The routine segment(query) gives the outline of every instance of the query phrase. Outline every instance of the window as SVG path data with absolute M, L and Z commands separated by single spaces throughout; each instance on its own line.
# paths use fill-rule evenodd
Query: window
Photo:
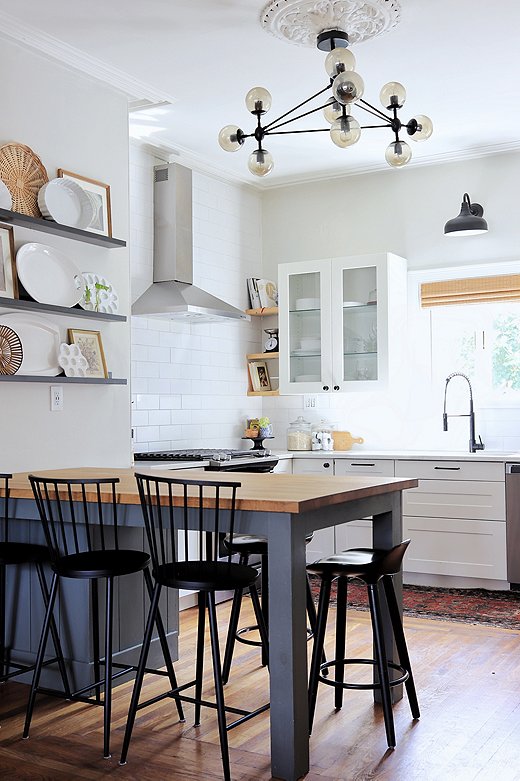
M 433 377 L 447 377 L 451 372 L 459 371 L 468 375 L 473 385 L 478 391 L 480 401 L 506 399 L 520 401 L 520 302 L 437 307 L 431 309 L 432 361 Z

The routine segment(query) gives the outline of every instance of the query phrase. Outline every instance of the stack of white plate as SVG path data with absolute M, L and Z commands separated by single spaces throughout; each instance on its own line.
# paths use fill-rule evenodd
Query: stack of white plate
M 61 224 L 82 229 L 87 229 L 93 220 L 95 215 L 94 206 L 86 191 L 73 180 L 66 178 L 55 178 L 43 186 L 38 193 L 38 205 L 43 216 L 47 219 L 53 220 Z

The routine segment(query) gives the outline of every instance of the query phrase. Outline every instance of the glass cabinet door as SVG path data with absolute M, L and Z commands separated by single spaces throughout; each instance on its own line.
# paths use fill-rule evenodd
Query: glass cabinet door
M 343 388 L 347 384 L 353 388 L 367 382 L 366 388 L 381 378 L 379 333 L 380 319 L 380 305 L 378 301 L 378 264 L 376 260 L 373 265 L 355 265 L 356 258 L 334 259 L 332 275 L 334 367 L 334 382 L 340 382 Z M 380 290 L 380 296 L 385 292 Z
M 283 276 L 281 267 L 279 280 L 280 294 L 280 301 L 286 301 L 281 306 L 281 316 L 286 318 L 282 332 L 286 335 L 288 343 L 281 346 L 280 366 L 281 386 L 287 385 L 288 392 L 309 392 L 322 390 L 323 385 L 330 383 L 330 268 L 318 269 L 316 264 L 297 263 L 284 264 L 283 268 L 290 270 Z

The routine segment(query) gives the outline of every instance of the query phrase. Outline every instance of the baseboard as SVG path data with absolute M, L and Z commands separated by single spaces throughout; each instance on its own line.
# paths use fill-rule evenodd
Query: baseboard
M 490 590 L 495 590 L 506 591 L 510 590 L 510 585 L 507 581 L 440 575 L 435 575 L 419 573 L 403 572 L 403 582 L 407 584 L 446 588 L 461 588 L 466 589 L 473 588 L 480 588 Z

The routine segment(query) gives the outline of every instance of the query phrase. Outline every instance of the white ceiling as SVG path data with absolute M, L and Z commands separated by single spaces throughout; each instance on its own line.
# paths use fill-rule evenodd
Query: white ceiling
M 384 152 L 393 135 L 385 129 L 365 130 L 356 146 L 342 150 L 333 144 L 326 133 L 271 137 L 266 145 L 275 158 L 275 169 L 261 181 L 247 171 L 247 156 L 254 146 L 251 140 L 234 154 L 223 152 L 216 138 L 222 125 L 237 123 L 246 133 L 254 129 L 254 118 L 245 109 L 244 96 L 253 85 L 267 86 L 273 97 L 272 120 L 327 84 L 323 52 L 282 42 L 264 31 L 258 21 L 265 0 L 89 0 L 88 4 L 57 0 L 0 0 L 0 14 L 63 42 L 153 88 L 154 93 L 174 100 L 172 105 L 132 114 L 133 132 L 158 145 L 185 153 L 212 169 L 259 185 L 276 185 L 302 178 L 327 177 L 385 167 Z M 405 121 L 419 112 L 432 117 L 435 132 L 429 141 L 411 145 L 415 163 L 433 162 L 520 146 L 520 84 L 517 49 L 520 26 L 520 3 L 516 0 L 401 0 L 401 22 L 396 29 L 354 48 L 358 71 L 365 81 L 365 99 L 378 106 L 380 87 L 389 80 L 401 81 L 407 89 L 407 102 L 400 117 Z M 323 124 L 318 113 L 307 126 L 317 127 Z M 367 122 L 364 112 L 356 112 L 362 125 Z M 135 96 L 143 96 L 137 86 Z

